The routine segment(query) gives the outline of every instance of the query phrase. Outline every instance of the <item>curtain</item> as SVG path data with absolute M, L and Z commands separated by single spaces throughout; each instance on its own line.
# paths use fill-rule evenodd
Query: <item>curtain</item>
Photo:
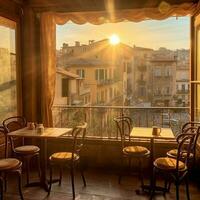
M 40 29 L 41 33 L 40 43 L 41 55 L 41 118 L 42 124 L 43 122 L 45 126 L 53 126 L 53 124 L 51 108 L 52 107 L 55 94 L 55 90 L 56 68 L 56 25 L 53 18 L 52 14 L 48 13 L 43 13 L 41 16 L 41 25 Z
M 100 12 L 82 12 L 64 13 L 60 13 L 46 12 L 41 14 L 41 32 L 40 36 L 41 54 L 42 88 L 41 94 L 42 112 L 42 122 L 47 126 L 53 126 L 51 107 L 52 108 L 54 98 L 55 90 L 56 64 L 56 24 L 62 25 L 66 23 L 70 20 L 77 24 L 83 24 L 87 22 L 97 25 L 109 22 L 120 22 L 126 20 L 136 22 L 149 19 L 163 20 L 171 16 L 179 16 L 194 15 L 198 7 L 198 4 L 190 3 L 185 3 L 177 5 L 171 5 L 164 1 L 163 0 L 157 8 L 147 8 L 127 10 L 115 10 L 113 9 Z

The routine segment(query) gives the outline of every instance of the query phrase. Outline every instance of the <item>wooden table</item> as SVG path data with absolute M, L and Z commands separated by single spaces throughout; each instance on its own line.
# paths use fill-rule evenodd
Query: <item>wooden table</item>
M 151 154 L 150 155 L 152 171 L 150 182 L 150 185 L 145 185 L 143 189 L 148 189 L 150 191 L 152 187 L 153 170 L 154 152 L 154 140 L 174 140 L 175 138 L 174 134 L 173 133 L 171 128 L 161 128 L 161 132 L 159 136 L 152 135 L 152 128 L 140 127 L 134 127 L 131 131 L 130 136 L 133 138 L 139 138 L 148 139 L 150 140 L 150 144 L 151 148 L 150 150 Z M 158 190 L 162 190 L 164 188 L 155 188 Z
M 41 148 L 40 152 L 41 164 L 41 177 L 39 185 L 40 184 L 47 192 L 48 190 L 48 182 L 46 178 L 47 164 L 47 139 L 57 138 L 65 134 L 70 134 L 72 130 L 72 128 L 44 128 L 44 130 L 42 133 L 38 133 L 37 130 L 30 130 L 27 128 L 22 128 L 24 129 L 19 129 L 19 130 L 8 133 L 9 138 L 10 137 L 14 137 L 31 138 L 37 138 L 41 140 Z

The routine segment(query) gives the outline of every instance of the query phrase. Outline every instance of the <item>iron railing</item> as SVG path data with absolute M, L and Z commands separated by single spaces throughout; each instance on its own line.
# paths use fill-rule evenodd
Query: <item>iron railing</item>
M 150 127 L 154 126 L 167 127 L 171 127 L 174 133 L 177 134 L 180 130 L 182 125 L 186 122 L 190 120 L 190 111 L 189 107 L 145 107 L 113 106 L 68 106 L 54 105 L 52 111 L 53 111 L 54 127 L 65 127 L 74 126 L 84 121 L 88 122 L 87 136 L 91 137 L 108 138 L 117 138 L 117 134 L 116 125 L 112 118 L 119 116 L 129 116 L 133 121 L 133 125 L 139 127 Z

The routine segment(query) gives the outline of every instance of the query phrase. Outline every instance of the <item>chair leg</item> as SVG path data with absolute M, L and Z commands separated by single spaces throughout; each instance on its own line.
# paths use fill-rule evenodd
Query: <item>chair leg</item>
M 75 194 L 74 181 L 74 168 L 72 165 L 70 171 L 71 179 L 72 189 L 73 195 L 73 199 L 75 199 Z
M 141 181 L 141 188 L 144 188 L 144 181 L 143 176 L 143 172 L 142 159 L 139 159 L 139 177 Z
M 188 179 L 188 175 L 186 175 L 185 180 L 186 188 L 187 200 L 190 200 L 189 187 Z
M 167 189 L 167 192 L 170 192 L 171 185 L 171 181 L 169 181 Z
M 3 184 L 4 180 L 3 182 L 3 177 L 0 177 L 0 187 L 1 193 L 0 200 L 3 200 L 3 192 L 4 194 L 3 188 Z
M 41 177 L 41 173 L 40 160 L 40 155 L 38 153 L 37 158 L 37 162 L 38 174 L 40 180 Z
M 59 187 L 61 185 L 62 181 L 63 168 L 64 167 L 60 166 L 59 173 Z
M 164 183 L 164 190 L 163 195 L 165 196 L 167 191 L 168 191 L 167 187 L 168 189 L 168 182 L 167 178 L 165 178 Z
M 79 164 L 80 171 L 83 182 L 85 188 L 86 186 L 86 182 L 84 174 L 84 172 L 83 168 L 81 164 Z
M 124 166 L 124 158 L 122 158 L 121 161 L 120 172 L 119 173 L 118 180 L 118 184 L 121 184 L 122 175 L 122 171 Z
M 176 200 L 179 200 L 179 184 L 178 183 L 174 184 L 176 185 Z
M 30 159 L 28 158 L 24 159 L 26 160 L 26 176 L 27 182 L 26 180 L 28 186 L 29 182 L 29 178 L 30 166 Z
M 18 173 L 18 186 L 19 192 L 21 199 L 21 200 L 25 200 L 24 199 L 22 191 L 22 183 L 21 170 L 20 170 L 16 173 Z
M 7 173 L 5 171 L 4 178 L 4 190 L 6 193 L 7 189 Z
M 50 195 L 52 184 L 52 179 L 53 171 L 51 163 L 50 166 L 50 178 L 49 182 L 48 195 Z
M 151 187 L 150 196 L 150 200 L 152 200 L 154 196 L 155 192 L 156 182 L 156 170 L 154 167 L 153 171 L 153 175 L 151 183 Z

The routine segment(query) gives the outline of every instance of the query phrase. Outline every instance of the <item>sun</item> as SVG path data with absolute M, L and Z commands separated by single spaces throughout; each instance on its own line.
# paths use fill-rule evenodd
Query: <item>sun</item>
M 109 40 L 110 44 L 115 45 L 119 44 L 120 43 L 120 39 L 118 35 L 114 34 L 112 34 L 109 38 Z

